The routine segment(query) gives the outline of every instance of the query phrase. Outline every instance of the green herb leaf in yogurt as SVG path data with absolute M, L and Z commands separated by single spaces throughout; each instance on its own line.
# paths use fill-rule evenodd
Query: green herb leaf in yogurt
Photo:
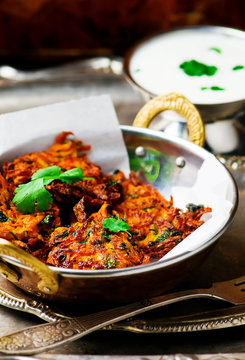
M 221 91 L 225 90 L 225 89 L 218 86 L 211 86 L 210 89 L 214 91 Z
M 191 76 L 204 76 L 202 75 L 212 76 L 215 74 L 218 69 L 216 66 L 210 66 L 203 63 L 199 62 L 195 60 L 189 60 L 191 61 L 186 61 L 181 64 L 180 65 L 179 67 L 184 71 L 186 75 Z
M 209 50 L 214 51 L 220 54 L 221 54 L 221 50 L 218 48 L 214 47 L 210 47 Z
M 235 66 L 231 69 L 234 71 L 240 70 L 244 69 L 244 66 L 242 65 L 239 65 Z
M 220 91 L 224 91 L 225 89 L 218 86 L 213 86 L 209 87 L 201 87 L 201 90 L 205 90 Z

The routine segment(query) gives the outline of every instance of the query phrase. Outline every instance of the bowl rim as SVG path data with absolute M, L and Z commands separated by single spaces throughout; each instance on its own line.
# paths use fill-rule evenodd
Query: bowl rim
M 84 270 L 59 268 L 51 266 L 48 266 L 48 268 L 64 277 L 75 278 L 97 278 L 122 277 L 141 274 L 146 272 L 150 272 L 176 264 L 178 262 L 184 261 L 209 247 L 221 236 L 228 227 L 232 221 L 236 212 L 238 205 L 238 187 L 230 171 L 212 154 L 203 148 L 187 140 L 155 130 L 130 126 L 131 125 L 120 125 L 123 134 L 140 135 L 158 140 L 163 140 L 168 143 L 174 144 L 194 153 L 203 159 L 203 161 L 209 158 L 213 158 L 217 163 L 221 165 L 230 179 L 233 189 L 233 205 L 230 211 L 230 215 L 225 224 L 219 229 L 215 233 L 211 238 L 197 248 L 191 251 L 187 251 L 163 261 L 156 261 L 149 264 L 126 268 L 114 269 Z M 26 269 L 31 270 L 30 268 L 18 260 L 10 256 L 2 255 L 8 262 Z
M 123 66 L 123 70 L 125 77 L 130 84 L 135 87 L 146 95 L 151 97 L 155 97 L 162 94 L 156 94 L 152 92 L 147 90 L 142 86 L 137 83 L 132 76 L 130 70 L 130 66 L 131 60 L 136 51 L 143 45 L 149 41 L 153 40 L 155 38 L 163 36 L 171 33 L 178 32 L 185 30 L 190 31 L 192 30 L 201 31 L 205 30 L 209 32 L 213 31 L 216 33 L 228 35 L 237 37 L 245 40 L 245 31 L 238 29 L 229 27 L 212 25 L 195 25 L 193 26 L 179 27 L 169 30 L 157 32 L 142 39 L 135 43 L 126 53 L 124 59 Z M 245 98 L 227 102 L 219 102 L 211 104 L 201 103 L 194 103 L 195 106 L 200 107 L 206 107 L 227 106 L 232 104 L 235 105 L 243 104 L 245 101 Z

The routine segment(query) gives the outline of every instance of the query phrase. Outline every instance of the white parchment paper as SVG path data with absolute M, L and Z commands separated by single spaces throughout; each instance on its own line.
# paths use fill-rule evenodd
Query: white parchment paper
M 8 161 L 17 156 L 23 155 L 30 152 L 44 150 L 54 143 L 54 138 L 62 131 L 72 131 L 77 139 L 82 139 L 83 143 L 91 145 L 92 149 L 88 154 L 89 160 L 101 166 L 104 172 L 110 172 L 116 169 L 120 169 L 128 175 L 129 169 L 129 165 L 127 152 L 113 105 L 109 96 L 104 95 L 71 101 L 53 104 L 5 114 L 0 116 L 0 161 Z
M 109 96 L 103 95 L 83 99 L 43 106 L 2 115 L 0 117 L 0 162 L 9 161 L 16 157 L 29 152 L 45 150 L 52 145 L 56 136 L 63 131 L 72 131 L 76 138 L 82 139 L 83 143 L 92 145 L 92 149 L 88 154 L 89 160 L 101 166 L 102 170 L 109 173 L 117 169 L 123 170 L 127 177 L 129 170 L 128 156 L 114 108 Z M 172 187 L 172 193 L 174 200 L 174 206 L 184 209 L 187 203 L 202 204 L 212 207 L 212 216 L 208 215 L 204 224 L 179 244 L 159 261 L 162 261 L 185 252 L 194 250 L 219 233 L 228 220 L 234 203 L 234 186 L 224 167 L 211 154 L 204 162 L 199 172 L 194 187 Z

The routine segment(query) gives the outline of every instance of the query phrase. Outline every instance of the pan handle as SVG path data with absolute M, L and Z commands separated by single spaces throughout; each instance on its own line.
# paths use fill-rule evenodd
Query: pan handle
M 168 94 L 159 96 L 154 98 L 145 104 L 138 113 L 134 119 L 133 126 L 142 127 L 147 127 L 153 118 L 159 113 L 166 110 L 171 110 L 175 111 L 181 115 L 186 119 L 189 132 L 189 140 L 194 143 L 200 146 L 204 145 L 205 138 L 205 134 L 204 125 L 201 117 L 198 111 L 194 105 L 186 98 L 182 95 L 173 92 Z
M 16 246 L 10 242 L 6 240 L 1 238 L 0 241 L 0 254 L 9 256 L 14 258 L 20 261 L 25 265 L 29 267 L 38 275 L 40 279 L 37 285 L 40 291 L 46 294 L 55 294 L 58 290 L 59 286 L 58 275 L 47 267 L 46 265 L 36 258 L 30 254 L 29 254 L 22 249 Z M 6 275 L 9 280 L 12 281 L 17 282 L 19 278 L 14 278 L 10 269 L 7 264 L 3 269 L 0 265 L 0 272 Z

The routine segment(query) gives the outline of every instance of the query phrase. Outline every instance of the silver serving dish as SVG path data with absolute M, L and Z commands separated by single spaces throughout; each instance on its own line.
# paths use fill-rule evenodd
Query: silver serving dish
M 171 193 L 174 186 L 184 185 L 188 188 L 192 187 L 205 160 L 211 159 L 219 169 L 226 182 L 229 189 L 228 199 L 232 204 L 227 220 L 222 225 L 216 226 L 201 245 L 195 247 L 190 251 L 186 251 L 165 261 L 158 261 L 149 264 L 131 268 L 100 270 L 77 270 L 49 267 L 21 249 L 4 239 L 0 239 L 0 253 L 3 260 L 0 263 L 0 272 L 12 282 L 22 289 L 36 296 L 57 302 L 88 303 L 124 303 L 160 294 L 174 287 L 199 265 L 211 250 L 220 236 L 230 224 L 236 211 L 238 199 L 237 194 L 237 187 L 229 172 L 213 155 L 202 148 L 186 140 L 167 135 L 157 131 L 129 126 L 121 127 L 130 158 L 140 157 L 142 160 L 147 159 L 157 160 L 160 165 L 160 171 L 154 179 L 153 183 L 164 196 L 168 197 Z M 176 110 L 183 115 L 186 115 L 190 130 L 191 139 L 198 144 L 203 144 L 203 126 L 198 112 L 184 97 L 174 94 L 155 99 L 144 106 L 136 117 L 135 124 L 143 126 L 150 121 L 154 114 L 171 105 Z M 211 168 L 207 175 L 212 179 L 212 172 Z
M 234 101 L 211 103 L 194 103 L 200 113 L 205 124 L 206 134 L 206 148 L 217 154 L 228 154 L 245 155 L 245 150 L 244 146 L 245 140 L 244 120 L 245 112 L 245 96 Z M 142 40 L 133 46 L 127 53 L 124 60 L 124 73 L 128 81 L 136 90 L 140 92 L 143 97 L 146 101 L 161 94 L 156 94 L 149 91 L 137 82 L 134 77 L 130 68 L 132 60 L 137 51 L 159 38 L 162 39 L 170 34 L 180 33 L 184 31 L 188 33 L 194 30 L 196 34 L 220 34 L 233 40 L 241 39 L 244 43 L 245 49 L 245 32 L 240 30 L 225 27 L 215 26 L 196 26 L 192 27 L 187 27 L 160 33 Z M 186 137 L 186 128 L 182 118 L 174 116 L 170 114 L 163 115 L 161 121 L 155 124 L 153 128 L 158 130 L 162 130 L 177 136 Z M 180 92 L 177 83 L 174 91 Z M 183 95 L 188 96 L 184 92 Z M 166 52 L 166 57 L 169 55 Z

